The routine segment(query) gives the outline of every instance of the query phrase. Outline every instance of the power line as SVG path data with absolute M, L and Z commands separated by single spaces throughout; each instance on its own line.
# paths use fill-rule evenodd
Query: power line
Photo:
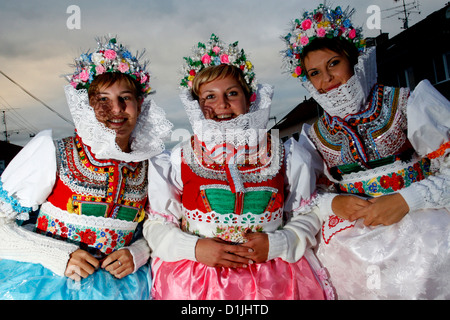
M 66 118 L 55 110 L 53 109 L 41 100 L 33 95 L 19 84 L 8 76 L 2 71 L 0 69 L 0 73 L 13 83 L 16 85 L 31 97 L 43 105 L 51 111 L 57 115 L 62 119 L 73 126 L 74 125 L 73 122 Z
M 10 112 L 10 119 L 17 123 L 14 119 L 15 118 L 20 124 L 20 126 L 25 126 L 27 131 L 31 134 L 35 134 L 40 131 L 26 119 L 22 116 L 16 111 L 14 111 L 18 108 L 14 108 L 1 96 L 0 95 L 0 100 L 4 100 L 2 101 L 4 102 L 0 101 L 0 106 L 2 106 L 3 105 L 6 111 Z

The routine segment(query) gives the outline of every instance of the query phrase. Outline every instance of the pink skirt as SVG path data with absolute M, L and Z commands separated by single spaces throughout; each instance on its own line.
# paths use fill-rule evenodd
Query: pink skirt
M 152 265 L 153 280 L 152 297 L 156 300 L 322 300 L 327 298 L 327 282 L 314 272 L 307 260 L 304 257 L 295 263 L 289 263 L 279 258 L 259 264 L 253 264 L 245 268 L 210 267 L 198 262 L 187 260 L 183 260 L 175 262 L 166 262 L 158 258 L 154 259 Z

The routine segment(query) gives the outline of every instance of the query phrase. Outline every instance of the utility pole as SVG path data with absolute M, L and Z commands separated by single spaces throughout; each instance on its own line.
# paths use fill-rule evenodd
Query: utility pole
M 3 120 L 5 131 L 4 129 L 5 142 L 8 142 L 7 124 L 6 123 L 6 112 L 7 111 L 3 110 Z

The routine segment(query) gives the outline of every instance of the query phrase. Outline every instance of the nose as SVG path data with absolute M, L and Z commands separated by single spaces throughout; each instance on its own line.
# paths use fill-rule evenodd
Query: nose
M 221 109 L 225 109 L 229 107 L 230 106 L 227 94 L 225 94 L 221 96 L 218 101 L 218 107 L 223 108 Z
M 328 70 L 324 72 L 323 75 L 323 80 L 326 82 L 331 82 L 329 81 L 333 80 L 334 76 L 333 76 L 332 72 L 331 72 Z
M 117 114 L 125 110 L 126 108 L 126 104 L 124 100 L 122 98 L 118 97 L 119 98 L 114 99 L 112 105 L 112 109 L 111 111 L 115 114 Z

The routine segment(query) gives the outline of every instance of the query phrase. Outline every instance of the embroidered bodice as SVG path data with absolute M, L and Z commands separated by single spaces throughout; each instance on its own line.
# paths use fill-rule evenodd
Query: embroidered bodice
M 376 84 L 372 90 L 366 109 L 356 114 L 350 114 L 342 118 L 336 116 L 332 117 L 325 113 L 311 128 L 308 134 L 315 144 L 329 168 L 356 163 L 362 168 L 370 168 L 370 161 L 378 160 L 398 153 L 409 147 L 405 144 L 407 140 L 406 132 L 407 124 L 405 111 L 409 90 L 401 88 L 394 88 Z
M 55 141 L 57 157 L 57 176 L 55 185 L 51 194 L 41 208 L 36 226 L 37 231 L 42 233 L 74 242 L 84 246 L 97 249 L 103 253 L 109 254 L 113 251 L 130 243 L 137 225 L 145 216 L 144 210 L 147 200 L 148 168 L 148 162 L 126 162 L 114 160 L 98 160 L 91 151 L 89 146 L 84 145 L 79 135 Z
M 229 155 L 238 155 L 239 151 L 227 145 L 216 146 L 213 150 L 206 150 L 204 146 L 193 137 L 190 145 L 183 148 L 181 168 L 181 175 L 184 186 L 182 200 L 184 215 L 182 225 L 185 231 L 205 236 L 215 236 L 231 242 L 240 243 L 245 241 L 241 234 L 247 230 L 256 231 L 273 231 L 279 228 L 283 222 L 284 190 L 284 165 L 283 146 L 278 143 L 269 143 L 255 152 L 242 152 L 255 155 L 247 157 L 245 161 L 235 163 L 231 161 Z

